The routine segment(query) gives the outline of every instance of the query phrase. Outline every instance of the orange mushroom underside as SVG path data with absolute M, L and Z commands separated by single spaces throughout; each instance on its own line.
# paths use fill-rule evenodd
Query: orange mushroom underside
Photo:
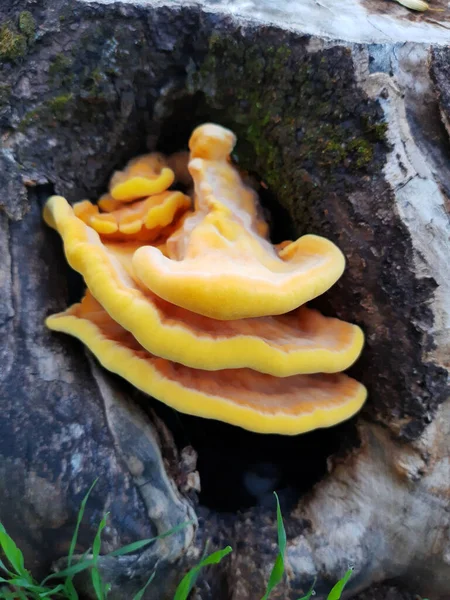
M 106 368 L 129 380 L 134 386 L 183 412 L 201 417 L 218 419 L 236 425 L 245 425 L 249 429 L 263 433 L 298 434 L 315 428 L 334 425 L 357 411 L 365 398 L 365 389 L 357 381 L 343 374 L 320 374 L 302 375 L 280 378 L 243 368 L 217 371 L 205 371 L 191 368 L 152 355 L 141 346 L 131 334 L 118 325 L 88 292 L 80 304 L 75 304 L 65 312 L 49 317 L 48 324 L 52 329 L 73 335 L 83 342 L 99 359 Z
M 78 337 L 108 369 L 129 380 L 136 387 L 182 412 L 225 421 L 254 431 L 292 435 L 345 420 L 357 412 L 365 401 L 367 391 L 360 383 L 341 373 L 357 359 L 363 347 L 363 333 L 357 326 L 325 316 L 303 304 L 322 293 L 338 279 L 344 268 L 343 254 L 327 239 L 310 235 L 272 247 L 255 192 L 244 185 L 229 157 L 235 141 L 233 133 L 210 123 L 196 129 L 191 138 L 188 168 L 194 183 L 193 210 L 189 196 L 168 188 L 175 180 L 188 187 L 185 152 L 169 158 L 158 154 L 137 158 L 123 171 L 113 175 L 108 193 L 95 205 L 85 200 L 72 208 L 63 197 L 50 197 L 44 212 L 46 222 L 61 234 L 68 263 L 83 276 L 88 289 L 83 302 L 47 319 L 48 327 Z

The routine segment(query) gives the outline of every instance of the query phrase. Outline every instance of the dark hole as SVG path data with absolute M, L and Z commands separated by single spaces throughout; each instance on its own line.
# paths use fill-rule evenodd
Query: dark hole
M 81 275 L 72 269 L 70 267 L 66 262 L 66 266 L 67 298 L 68 305 L 79 302 L 84 293 L 85 287 L 84 281 Z M 30 202 L 37 202 L 42 211 L 48 198 L 56 193 L 53 183 L 49 183 L 39 185 L 29 190 Z M 56 234 L 57 239 L 55 242 L 61 250 L 63 254 L 63 246 L 62 242 Z
M 288 211 L 278 203 L 273 193 L 261 186 L 258 190 L 259 198 L 267 216 L 266 220 L 270 223 L 270 236 L 272 243 L 277 244 L 283 241 L 296 239 L 297 237 L 293 223 Z
M 214 120 L 211 116 L 207 116 L 204 105 L 204 95 L 200 93 L 181 98 L 174 101 L 170 110 L 170 116 L 163 121 L 159 130 L 159 134 L 156 149 L 164 153 L 170 153 L 188 149 L 188 142 L 193 129 L 204 122 Z
M 69 306 L 74 303 L 79 302 L 84 295 L 85 287 L 84 281 L 81 275 L 72 269 L 68 265 L 67 278 L 68 302 Z
M 324 429 L 297 436 L 265 435 L 253 433 L 224 423 L 199 418 L 179 413 L 160 403 L 155 403 L 155 409 L 171 430 L 178 446 L 192 445 L 198 453 L 198 466 L 201 482 L 200 503 L 217 511 L 232 512 L 259 505 L 273 510 L 274 505 L 273 490 L 278 493 L 283 512 L 289 511 L 303 494 L 307 491 L 327 473 L 327 457 L 356 442 L 353 422 L 348 422 L 329 429 Z
M 160 402 L 151 402 L 152 406 L 172 431 L 177 445 L 180 449 L 187 445 L 192 445 L 198 453 L 198 466 L 201 482 L 200 503 L 208 508 L 225 512 L 232 512 L 258 505 L 274 508 L 273 490 L 279 494 L 283 510 L 289 510 L 297 501 L 300 495 L 305 493 L 327 473 L 327 457 L 357 443 L 354 422 L 350 421 L 330 429 L 317 430 L 300 436 L 260 435 L 224 423 L 194 417 L 179 413 Z M 231 115 L 209 108 L 202 93 L 174 100 L 159 123 L 156 118 L 151 131 L 142 127 L 141 138 L 149 140 L 149 147 L 141 151 L 157 150 L 166 153 L 187 149 L 188 140 L 193 129 L 205 121 L 215 122 L 235 130 Z M 287 239 L 295 239 L 294 227 L 287 211 L 277 203 L 276 197 L 260 183 L 264 181 L 264 173 L 249 173 L 252 180 L 256 182 L 262 205 L 266 209 L 271 229 L 271 239 L 275 244 Z M 78 275 L 71 271 L 68 276 L 70 300 L 77 301 L 81 297 L 84 286 Z M 241 147 L 247 152 L 254 152 L 245 142 Z M 131 159 L 135 154 L 126 158 Z
M 43 209 L 47 199 L 55 193 L 54 186 L 51 182 L 46 184 L 36 185 L 35 187 L 29 188 L 28 194 L 32 201 L 36 201 L 42 210 Z

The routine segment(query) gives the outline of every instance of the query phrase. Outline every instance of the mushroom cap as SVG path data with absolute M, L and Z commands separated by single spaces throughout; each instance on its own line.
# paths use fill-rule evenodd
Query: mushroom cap
M 111 180 L 109 188 L 110 194 L 113 199 L 123 202 L 131 202 L 151 195 L 160 193 L 168 189 L 174 180 L 174 172 L 168 167 L 164 155 L 157 153 L 152 153 L 137 157 L 129 162 L 123 171 L 116 171 Z
M 158 249 L 150 246 L 141 246 L 133 256 L 133 268 L 137 276 L 150 291 L 172 303 L 192 311 L 214 319 L 226 320 L 282 314 L 292 310 L 327 291 L 341 276 L 345 267 L 345 259 L 340 250 L 329 240 L 315 235 L 306 235 L 278 250 L 262 239 L 248 233 L 247 229 L 228 215 L 222 205 L 216 205 L 194 228 L 188 240 L 178 231 L 167 240 L 168 256 L 164 256 Z M 181 248 L 184 252 L 184 259 L 175 259 Z M 190 224 L 189 218 L 184 221 L 187 228 Z
M 48 318 L 47 323 L 51 329 L 67 333 L 80 339 L 94 354 L 105 368 L 122 376 L 137 388 L 182 412 L 207 418 L 220 420 L 255 432 L 294 435 L 315 429 L 334 425 L 353 416 L 362 406 L 366 398 L 366 389 L 358 382 L 343 374 L 327 374 L 297 375 L 285 378 L 280 378 L 247 369 L 235 369 L 213 372 L 194 369 L 149 354 L 128 331 L 119 326 L 88 292 L 81 304 L 74 305 L 65 312 Z
M 213 123 L 204 123 L 196 128 L 192 133 L 189 142 L 190 154 L 191 158 L 204 158 L 209 160 L 228 161 L 231 153 L 236 143 L 236 136 L 232 131 Z
M 359 327 L 325 316 L 304 306 L 287 315 L 227 321 L 210 319 L 167 302 L 141 286 L 133 271 L 133 256 L 140 247 L 140 242 L 104 243 L 96 232 L 75 216 L 73 209 L 63 197 L 53 196 L 48 201 L 43 214 L 47 223 L 58 231 L 62 238 L 67 259 L 70 265 L 81 274 L 93 295 L 117 323 L 132 333 L 141 345 L 151 353 L 182 364 L 204 370 L 212 370 L 247 367 L 281 377 L 291 376 L 298 373 L 335 372 L 348 368 L 357 358 L 363 346 L 363 334 Z
M 99 213 L 99 207 L 86 200 L 73 206 L 75 215 L 100 234 L 104 239 L 130 241 L 152 241 L 158 238 L 164 228 L 171 224 L 176 218 L 190 207 L 191 201 L 189 197 L 177 191 L 167 191 L 147 198 L 147 199 L 128 204 L 113 205 L 118 201 L 104 199 L 103 205 L 110 209 L 108 212 Z
M 313 235 L 306 235 L 295 241 L 275 247 L 266 239 L 267 227 L 261 218 L 256 194 L 243 184 L 238 172 L 231 164 L 229 156 L 235 140 L 234 134 L 219 126 L 208 124 L 195 129 L 190 141 L 191 157 L 189 167 L 195 186 L 195 213 L 184 220 L 183 224 L 167 243 L 168 256 L 164 256 L 158 249 L 148 246 L 138 249 L 133 258 L 133 269 L 144 285 L 158 296 L 174 304 L 211 318 L 227 320 L 281 314 L 292 310 L 323 293 L 337 281 L 344 271 L 345 261 L 343 254 L 330 240 Z

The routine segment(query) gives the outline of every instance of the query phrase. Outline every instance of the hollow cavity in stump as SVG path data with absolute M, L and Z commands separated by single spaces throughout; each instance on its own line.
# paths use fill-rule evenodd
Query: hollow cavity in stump
M 164 191 L 173 183 L 173 172 L 164 165 L 169 164 L 163 155 L 153 154 L 131 161 L 125 171 L 116 173 L 112 179 L 109 187 L 110 193 L 101 197 L 99 204 L 99 208 L 105 212 L 99 213 L 98 207 L 88 201 L 79 202 L 74 208 L 74 213 L 63 199 L 55 197 L 48 202 L 45 213 L 47 222 L 61 233 L 69 261 L 81 273 L 87 277 L 86 282 L 89 287 L 94 286 L 100 296 L 94 295 L 102 304 L 107 300 L 106 296 L 100 292 L 98 283 L 100 275 L 93 276 L 81 266 L 84 262 L 77 258 L 75 242 L 69 240 L 79 238 L 78 245 L 87 236 L 84 244 L 92 244 L 91 239 L 95 240 L 88 231 L 98 232 L 105 244 L 112 243 L 111 252 L 117 247 L 117 242 L 132 243 L 140 239 L 145 251 L 147 240 L 153 240 L 156 247 L 165 243 L 165 239 L 171 240 L 171 236 L 174 230 L 171 221 L 176 218 L 175 213 L 179 206 L 182 210 L 180 215 L 188 209 L 188 197 L 179 192 Z M 239 431 L 232 452 L 224 453 L 223 448 L 217 449 L 209 440 L 228 438 L 233 438 L 233 432 L 225 430 L 217 435 L 212 434 L 203 439 L 198 435 L 202 430 L 193 425 L 192 432 L 197 438 L 194 443 L 194 447 L 203 448 L 200 458 L 200 466 L 201 474 L 205 474 L 202 500 L 209 506 L 222 510 L 234 510 L 238 508 L 245 508 L 254 504 L 266 505 L 270 503 L 272 489 L 278 489 L 284 505 L 289 506 L 298 499 L 298 495 L 309 488 L 325 472 L 325 460 L 328 455 L 336 452 L 337 448 L 334 437 L 323 431 L 316 440 L 300 438 L 289 443 L 279 435 L 274 435 L 267 441 L 263 441 L 257 436 L 250 437 Z M 189 168 L 196 184 L 196 211 L 200 211 L 202 188 L 195 177 L 198 169 L 212 169 L 212 190 L 221 177 L 225 177 L 219 185 L 215 203 L 206 205 L 213 215 L 217 205 L 221 207 L 221 190 L 227 194 L 226 188 L 229 184 L 229 176 L 236 172 L 231 166 L 220 167 L 220 161 L 225 160 L 224 165 L 228 164 L 226 159 L 235 142 L 228 141 L 228 137 L 232 138 L 233 134 L 222 128 L 211 125 L 207 125 L 196 129 L 191 139 L 191 160 Z M 87 321 L 83 321 L 83 314 L 93 314 L 102 308 L 89 294 L 81 305 L 77 305 L 60 315 L 56 315 L 48 320 L 49 326 L 54 329 L 71 333 L 86 343 L 103 362 L 102 347 L 107 341 L 107 337 L 100 345 L 92 346 L 88 340 L 97 335 L 94 331 L 98 324 L 106 323 L 103 316 L 91 322 L 91 318 Z M 290 228 L 284 224 L 289 224 L 283 210 L 277 205 L 276 201 L 270 193 L 266 192 L 264 196 L 267 204 L 271 207 L 275 217 L 272 221 L 272 243 L 275 236 L 283 234 Z M 155 209 L 160 215 L 167 202 L 175 198 L 176 204 L 169 218 L 163 216 L 163 221 L 158 221 L 154 233 L 145 225 Z M 221 474 L 220 481 L 225 486 L 222 491 L 219 486 L 209 486 L 209 480 L 214 481 L 208 475 L 212 458 L 216 475 L 219 469 Z M 304 462 L 304 469 L 299 472 L 298 461 L 293 463 L 289 460 L 289 456 L 300 456 L 308 452 L 313 458 Z M 182 187 L 189 187 L 189 179 L 183 182 L 183 165 L 180 169 L 175 167 L 175 178 L 180 182 Z M 242 187 L 240 192 L 238 186 L 234 194 L 243 194 L 241 202 L 247 202 L 246 198 L 249 193 L 252 199 L 253 194 L 248 187 Z M 267 234 L 265 228 L 264 220 L 259 221 L 260 217 L 254 214 L 254 224 L 249 227 L 260 228 L 264 223 L 264 239 Z M 294 373 L 310 373 L 320 372 L 325 369 L 316 365 L 314 370 L 299 370 Z M 119 322 L 130 330 L 141 341 L 139 334 L 128 322 Z M 338 368 L 334 367 L 331 372 L 339 371 L 348 367 L 356 359 L 356 355 L 346 364 Z M 230 148 L 224 151 L 212 149 L 211 144 L 223 144 Z M 109 312 L 111 305 L 112 315 L 120 316 L 113 304 L 106 303 L 105 307 Z M 178 438 L 189 436 L 180 421 L 179 433 Z M 264 181 L 260 179 L 259 184 L 263 190 L 267 190 L 267 186 Z M 181 231 L 184 226 L 182 221 L 186 217 L 191 218 L 188 211 L 181 219 Z M 255 177 L 244 173 L 244 178 L 252 179 L 255 184 Z M 178 358 L 165 355 L 163 350 L 161 356 L 173 360 Z M 266 215 L 270 220 L 271 212 L 266 205 Z M 123 263 L 127 273 L 131 266 L 126 262 Z M 171 247 L 167 246 L 168 250 L 162 249 L 163 255 L 168 251 L 170 257 Z M 153 346 L 148 347 L 144 339 L 142 344 L 153 352 Z M 223 176 L 220 170 L 215 174 L 215 168 L 225 169 Z M 128 378 L 126 370 L 117 372 Z M 84 327 L 84 334 L 79 335 L 79 327 Z M 337 279 L 334 274 L 327 287 Z M 324 422 L 311 428 L 316 428 L 330 423 Z M 90 254 L 90 260 L 97 261 L 94 255 Z M 156 194 L 145 200 L 139 200 L 149 195 Z M 232 193 L 230 197 L 232 205 L 235 201 Z M 92 246 L 92 251 L 95 255 L 97 246 Z M 122 256 L 118 253 L 118 260 L 122 264 Z M 248 306 L 242 304 L 244 311 L 248 311 Z M 237 220 L 238 225 L 242 217 L 238 215 Z M 210 202 L 208 195 L 203 202 Z M 115 289 L 111 288 L 110 295 L 115 293 Z M 132 375 L 131 382 L 138 381 Z M 104 263 L 105 258 L 100 260 L 99 265 Z M 169 227 L 169 231 L 165 235 L 165 228 Z M 244 211 L 245 219 L 250 216 Z M 355 412 L 352 410 L 345 419 Z M 217 160 L 218 167 L 207 165 L 214 165 Z M 222 208 L 219 208 L 219 219 L 221 214 Z M 229 185 L 242 185 L 237 182 Z M 228 210 L 225 199 L 224 208 Z M 109 368 L 109 364 L 108 359 L 105 365 Z M 251 366 L 243 363 L 242 367 Z M 250 199 L 250 210 L 253 201 Z M 204 143 L 209 145 L 203 149 Z M 128 349 L 128 341 L 124 344 Z M 186 299 L 181 295 L 181 301 Z M 191 366 L 188 359 L 186 364 Z M 239 465 L 237 469 L 232 465 Z M 261 236 L 262 243 L 266 244 Z M 133 270 L 135 261 L 133 257 Z M 261 315 L 270 314 L 262 312 Z M 149 392 L 153 393 L 150 386 Z M 328 252 L 325 246 L 324 252 Z M 133 255 L 137 255 L 133 249 Z M 195 156 L 201 157 L 196 160 Z M 203 157 L 207 158 L 206 163 Z M 142 354 L 141 349 L 138 354 Z M 142 385 L 138 383 L 142 390 Z M 230 488 L 233 492 L 229 493 Z M 204 460 L 207 455 L 208 459 Z

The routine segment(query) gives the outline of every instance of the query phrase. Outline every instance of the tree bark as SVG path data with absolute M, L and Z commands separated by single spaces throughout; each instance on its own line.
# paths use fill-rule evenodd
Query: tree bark
M 149 598 L 170 598 L 184 571 L 198 560 L 209 537 L 210 550 L 230 542 L 234 554 L 197 582 L 197 599 L 260 599 L 277 551 L 274 507 L 259 506 L 227 515 L 198 504 L 194 449 L 179 447 L 156 412 L 158 404 L 98 367 L 78 342 L 45 330 L 44 318 L 78 299 L 82 283 L 66 266 L 60 241 L 41 221 L 42 203 L 53 190 L 73 201 L 100 196 L 112 171 L 143 150 L 175 151 L 184 146 L 194 126 L 209 119 L 235 130 L 239 140 L 234 159 L 269 189 L 273 236 L 318 233 L 335 241 L 347 257 L 346 275 L 316 304 L 326 312 L 363 326 L 367 346 L 351 373 L 369 388 L 369 400 L 360 415 L 340 431 L 340 449 L 329 458 L 327 475 L 284 512 L 288 541 L 286 580 L 272 597 L 298 599 L 317 576 L 317 598 L 322 598 L 351 563 L 356 571 L 347 588 L 349 597 L 389 579 L 436 600 L 448 598 L 450 586 L 448 493 L 450 484 L 449 457 L 450 256 L 448 135 L 450 118 L 449 49 L 450 36 L 447 13 L 414 14 L 386 0 L 263 1 L 180 3 L 166 1 L 92 2 L 85 0 L 8 0 L 0 5 L 0 181 L 4 195 L 0 201 L 1 288 L 0 323 L 2 334 L 0 373 L 0 519 L 24 552 L 28 566 L 39 576 L 68 551 L 80 501 L 95 478 L 100 478 L 92 493 L 77 550 L 85 552 L 105 511 L 110 512 L 102 549 L 104 553 L 137 539 L 150 537 L 190 519 L 195 523 L 135 556 L 101 559 L 103 574 L 113 585 L 111 598 L 130 598 L 157 566 Z M 405 598 L 402 593 L 375 587 L 365 598 Z M 229 427 L 221 446 L 233 463 L 233 428 Z M 302 463 L 309 459 L 299 450 L 288 458 Z M 78 583 L 89 594 L 87 579 Z

